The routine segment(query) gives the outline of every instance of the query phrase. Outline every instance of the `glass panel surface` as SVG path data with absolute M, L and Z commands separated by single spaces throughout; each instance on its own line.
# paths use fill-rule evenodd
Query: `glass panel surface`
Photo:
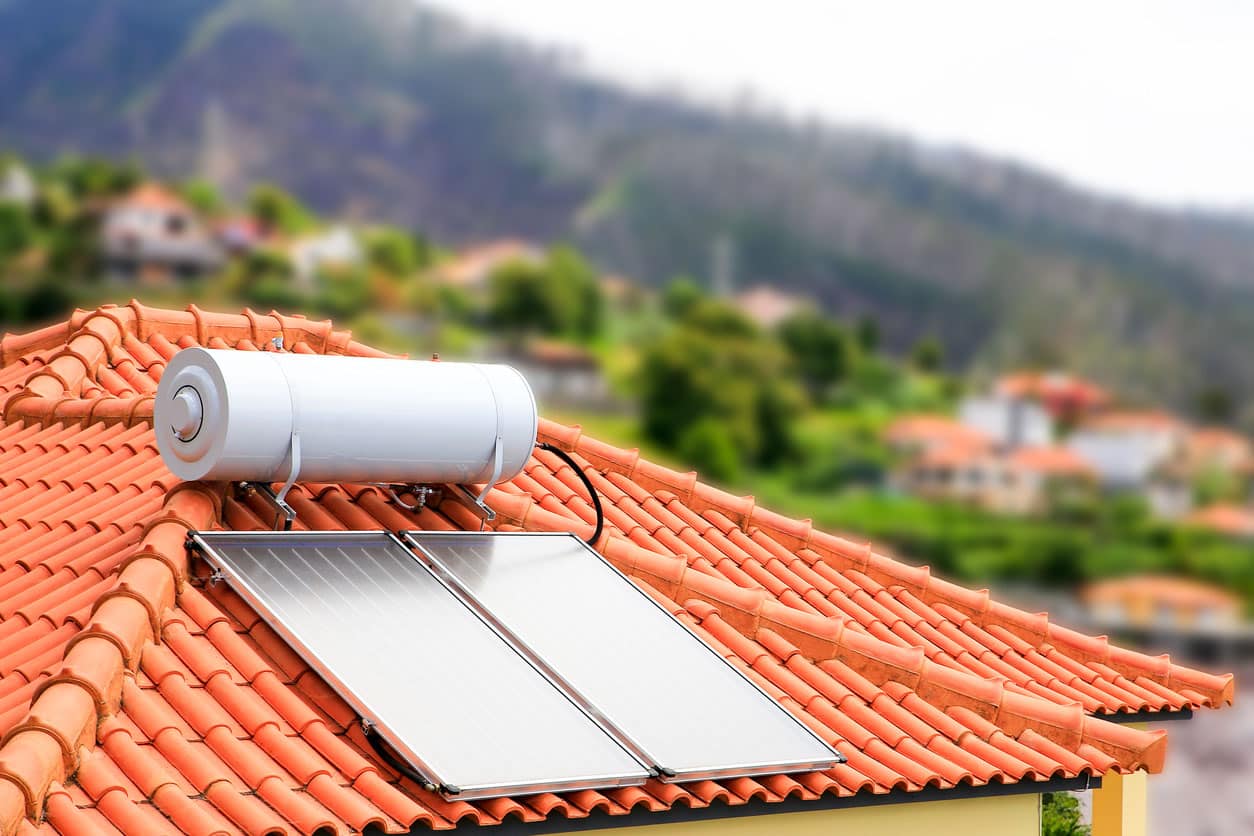
M 349 703 L 379 728 L 388 743 L 447 793 L 470 798 L 576 788 L 641 784 L 648 773 L 631 755 L 424 566 L 408 548 L 386 533 L 293 533 L 201 534 L 195 538 L 227 580 Z
M 568 685 L 669 777 L 686 778 L 760 774 L 827 768 L 840 761 L 839 755 L 583 542 L 566 534 L 455 534 L 413 532 L 408 535 L 446 578 Z

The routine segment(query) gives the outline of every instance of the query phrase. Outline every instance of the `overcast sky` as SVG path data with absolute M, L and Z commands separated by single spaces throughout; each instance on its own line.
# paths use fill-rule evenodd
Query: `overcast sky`
M 1254 3 L 1237 0 L 1120 0 L 1024 2 L 1009 0 L 865 0 L 861 2 L 780 0 L 764 3 L 694 0 L 631 0 L 614 4 L 586 0 L 436 0 L 438 4 L 474 22 L 579 52 L 588 69 L 646 87 L 677 85 L 701 96 L 725 99 L 745 88 L 795 114 L 886 128 L 938 143 L 965 145 L 1036 164 L 1084 185 L 1160 203 L 1254 208 Z

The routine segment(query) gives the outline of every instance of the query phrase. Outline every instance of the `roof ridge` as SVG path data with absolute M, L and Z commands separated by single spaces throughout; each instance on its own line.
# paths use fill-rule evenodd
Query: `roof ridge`
M 0 739 L 0 832 L 13 834 L 26 818 L 39 819 L 52 785 L 64 782 L 77 771 L 83 750 L 95 748 L 97 725 L 120 708 L 123 677 L 137 668 L 141 650 L 161 632 L 161 613 L 174 603 L 188 572 L 183 544 L 187 531 L 206 527 L 221 515 L 222 491 L 207 483 L 181 483 L 168 492 L 163 509 L 150 519 L 135 553 L 118 567 L 115 584 L 95 601 L 89 622 L 66 646 L 61 668 L 36 688 L 25 717 Z
M 147 306 L 133 299 L 125 306 L 106 304 L 93 309 L 76 309 L 67 320 L 23 334 L 6 333 L 0 341 L 0 368 L 4 368 L 37 351 L 54 351 L 14 392 L 0 399 L 0 416 L 6 422 L 20 419 L 41 421 L 46 425 L 62 420 L 89 423 L 98 420 L 131 424 L 152 419 L 153 395 L 138 394 L 128 397 L 82 398 L 85 386 L 117 353 L 129 338 L 144 341 L 157 333 L 175 342 L 174 331 L 193 337 L 200 345 L 211 345 L 216 340 L 237 342 L 248 341 L 258 348 L 277 338 L 287 345 L 306 343 L 320 353 L 386 357 L 394 356 L 352 340 L 351 330 L 335 330 L 331 320 L 312 321 L 301 315 L 288 315 L 275 311 L 261 315 L 247 307 L 239 314 L 206 311 L 191 303 L 183 311 Z

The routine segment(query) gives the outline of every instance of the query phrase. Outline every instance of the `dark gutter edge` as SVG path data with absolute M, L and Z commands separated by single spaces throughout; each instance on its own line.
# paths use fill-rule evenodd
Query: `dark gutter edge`
M 1008 784 L 988 784 L 981 786 L 960 786 L 948 789 L 927 788 L 917 791 L 895 790 L 885 794 L 861 792 L 849 797 L 839 798 L 827 795 L 815 800 L 790 798 L 777 802 L 754 800 L 742 805 L 732 806 L 719 802 L 703 808 L 673 807 L 666 811 L 655 812 L 639 807 L 624 816 L 598 812 L 581 819 L 550 818 L 529 824 L 511 818 L 499 825 L 462 825 L 455 829 L 481 831 L 492 836 L 537 836 L 655 825 L 664 825 L 755 816 L 976 798 L 994 797 L 1067 791 L 1076 792 L 1100 788 L 1102 781 L 1101 776 L 1081 776 L 1076 778 L 1041 781 L 1020 781 Z M 413 835 L 431 833 L 426 826 L 416 825 L 408 832 Z
M 1118 724 L 1176 721 L 1182 721 L 1191 719 L 1194 713 L 1192 707 L 1186 706 L 1178 710 L 1162 710 L 1158 711 L 1142 710 L 1135 712 L 1101 713 L 1088 715 L 1096 718 Z

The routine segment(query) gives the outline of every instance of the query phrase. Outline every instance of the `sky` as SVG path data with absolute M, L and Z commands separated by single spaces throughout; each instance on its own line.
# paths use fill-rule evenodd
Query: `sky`
M 695 0 L 636 0 L 614 4 L 572 0 L 437 0 L 437 4 L 475 23 L 577 53 L 587 71 L 640 88 L 678 87 L 701 99 L 725 103 L 744 90 L 795 117 L 819 116 L 833 122 L 886 129 L 935 144 L 964 146 L 1035 165 L 1083 186 L 1159 204 L 1254 210 L 1254 4 L 1237 0 L 1126 0 L 1019 2 L 1012 0 L 948 0 L 944 2 L 773 0 L 769 3 Z

